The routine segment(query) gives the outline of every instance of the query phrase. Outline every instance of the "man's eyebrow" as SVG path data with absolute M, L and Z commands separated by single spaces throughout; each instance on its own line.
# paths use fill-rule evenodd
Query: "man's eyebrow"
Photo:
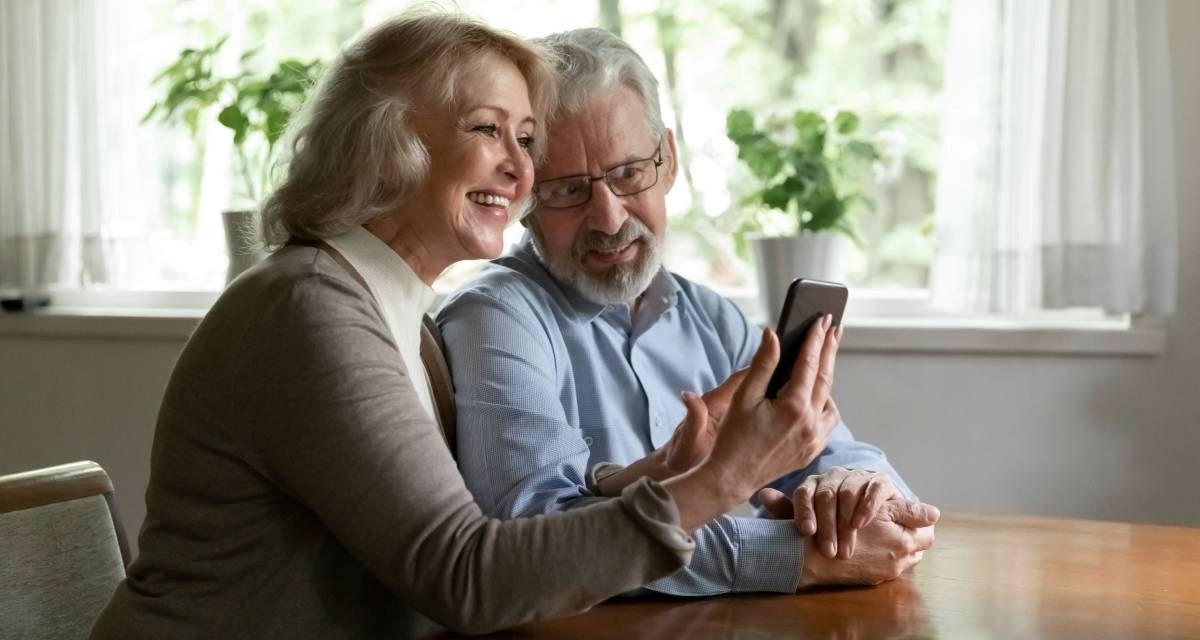
M 481 110 L 486 110 L 495 111 L 501 114 L 506 118 L 510 116 L 509 110 L 499 106 L 485 103 L 485 104 L 476 105 L 468 109 L 466 113 L 470 113 Z M 520 122 L 536 125 L 538 121 L 532 116 L 528 116 Z

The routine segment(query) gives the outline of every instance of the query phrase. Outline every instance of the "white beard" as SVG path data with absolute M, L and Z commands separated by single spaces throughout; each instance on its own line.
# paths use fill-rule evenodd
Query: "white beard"
M 661 251 L 656 238 L 642 222 L 631 216 L 615 235 L 610 236 L 596 232 L 589 232 L 581 236 L 572 248 L 570 256 L 554 255 L 547 251 L 535 222 L 530 226 L 535 246 L 552 275 L 574 286 L 585 299 L 603 305 L 631 302 L 644 292 L 661 266 Z M 621 245 L 635 240 L 640 244 L 637 258 L 631 262 L 612 266 L 601 275 L 594 275 L 584 267 L 583 260 L 589 250 Z

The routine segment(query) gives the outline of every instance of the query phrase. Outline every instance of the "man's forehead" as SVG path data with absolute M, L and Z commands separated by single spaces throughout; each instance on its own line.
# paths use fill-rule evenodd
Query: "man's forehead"
M 642 104 L 630 90 L 624 87 L 598 96 L 576 111 L 556 117 L 547 132 L 548 138 L 547 157 L 538 174 L 551 178 L 563 175 L 594 173 L 631 160 L 640 159 L 652 152 L 655 142 Z

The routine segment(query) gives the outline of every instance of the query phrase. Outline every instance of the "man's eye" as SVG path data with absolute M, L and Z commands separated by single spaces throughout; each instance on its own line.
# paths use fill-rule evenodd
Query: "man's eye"
M 580 191 L 579 183 L 575 181 L 564 181 L 566 182 L 556 183 L 549 185 L 548 195 L 556 197 L 566 196 L 570 196 L 574 195 Z

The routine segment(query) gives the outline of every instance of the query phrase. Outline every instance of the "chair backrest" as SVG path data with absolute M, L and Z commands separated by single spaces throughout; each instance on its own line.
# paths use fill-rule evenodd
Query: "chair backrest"
M 112 502 L 112 484 L 106 472 L 96 463 L 84 461 L 0 477 L 0 639 L 25 640 L 87 638 L 94 623 L 125 574 L 129 553 L 124 532 Z
M 433 403 L 438 415 L 436 416 L 452 456 L 456 454 L 456 409 L 453 382 L 449 368 L 444 356 L 444 348 L 440 332 L 435 322 L 427 314 L 423 320 L 421 336 L 421 358 L 429 380 Z

